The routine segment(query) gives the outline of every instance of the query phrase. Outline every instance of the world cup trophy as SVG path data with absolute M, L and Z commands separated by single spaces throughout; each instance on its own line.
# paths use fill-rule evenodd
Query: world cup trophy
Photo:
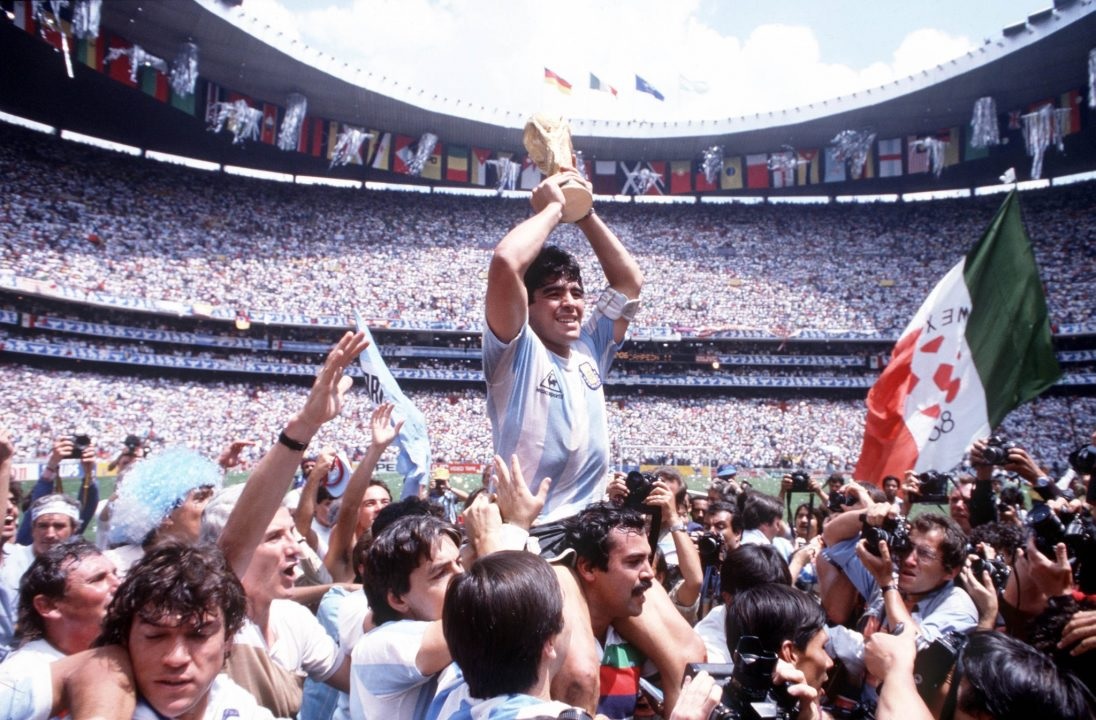
M 566 121 L 561 117 L 537 113 L 528 120 L 524 128 L 523 143 L 531 159 L 541 172 L 550 177 L 558 173 L 561 166 L 572 167 L 574 162 L 574 154 L 570 128 Z M 585 182 L 569 179 L 559 185 L 566 201 L 562 217 L 563 222 L 574 222 L 587 216 L 593 205 L 593 196 L 590 187 Z

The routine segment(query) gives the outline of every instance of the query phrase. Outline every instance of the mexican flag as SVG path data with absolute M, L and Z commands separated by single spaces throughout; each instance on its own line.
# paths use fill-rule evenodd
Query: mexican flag
M 868 394 L 865 434 L 854 478 L 879 484 L 885 475 L 901 476 L 906 469 L 948 471 L 958 463 L 974 440 L 988 435 L 1014 407 L 1034 397 L 1053 384 L 1061 374 L 1053 351 L 1044 293 L 1030 244 L 1021 220 L 1016 191 L 1011 192 L 974 248 L 938 283 L 896 343 L 890 362 Z

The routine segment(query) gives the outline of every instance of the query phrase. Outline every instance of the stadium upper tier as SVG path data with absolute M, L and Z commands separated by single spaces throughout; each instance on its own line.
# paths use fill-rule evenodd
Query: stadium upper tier
M 201 172 L 123 156 L 8 127 L 0 130 L 0 271 L 8 284 L 21 277 L 46 290 L 70 295 L 170 301 L 181 313 L 199 307 L 252 318 L 344 325 L 355 308 L 373 324 L 442 323 L 461 330 L 481 327 L 486 270 L 493 245 L 529 211 L 525 201 L 295 186 Z M 749 329 L 783 338 L 819 332 L 891 338 L 902 329 L 933 286 L 978 239 L 1002 198 L 996 196 L 925 203 L 809 206 L 739 205 L 659 206 L 605 203 L 598 210 L 636 256 L 647 278 L 637 328 L 669 328 L 686 337 Z M 1091 330 L 1096 314 L 1091 278 L 1096 252 L 1096 183 L 1023 193 L 1020 204 L 1047 290 L 1051 318 L 1056 331 Z M 579 256 L 589 288 L 595 291 L 603 284 L 587 244 L 573 227 L 561 227 L 551 239 Z

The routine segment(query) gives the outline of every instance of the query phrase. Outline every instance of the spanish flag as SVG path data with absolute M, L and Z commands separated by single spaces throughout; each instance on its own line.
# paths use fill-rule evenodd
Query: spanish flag
M 570 94 L 572 89 L 572 85 L 554 72 L 545 67 L 544 72 L 544 78 L 546 83 L 555 87 L 561 92 L 565 94 Z

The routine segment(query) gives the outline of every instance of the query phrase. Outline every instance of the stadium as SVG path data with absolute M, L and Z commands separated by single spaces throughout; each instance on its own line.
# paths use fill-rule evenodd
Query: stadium
M 0 159 L 4 222 L 0 266 L 1 407 L 16 443 L 18 480 L 33 481 L 55 438 L 86 431 L 109 460 L 133 433 L 156 445 L 186 444 L 213 456 L 232 438 L 255 440 L 251 460 L 259 458 L 329 347 L 360 313 L 401 387 L 426 416 L 435 464 L 475 478 L 492 454 L 480 353 L 486 269 L 497 240 L 528 215 L 528 192 L 543 178 L 522 145 L 523 113 L 462 110 L 365 87 L 333 65 L 300 61 L 247 14 L 246 3 L 105 1 L 93 36 L 67 6 L 55 17 L 47 3 L 4 1 L 0 74 Z M 1043 281 L 1061 376 L 1050 390 L 1009 414 L 1001 430 L 1057 471 L 1096 426 L 1096 181 L 1096 131 L 1091 70 L 1096 3 L 1058 0 L 964 57 L 872 91 L 774 112 L 681 122 L 571 120 L 601 214 L 645 270 L 644 307 L 606 380 L 614 463 L 620 468 L 672 463 L 699 482 L 727 462 L 745 471 L 797 467 L 819 472 L 852 469 L 863 437 L 866 394 L 885 367 L 896 340 L 934 285 L 976 242 L 1013 184 L 1000 178 L 1013 167 L 1024 219 Z M 360 456 L 369 442 L 369 403 L 360 400 L 325 429 L 319 443 Z M 552 239 L 580 257 L 586 278 L 601 278 L 581 233 L 565 226 Z M 188 42 L 200 50 L 189 92 L 180 91 L 179 50 Z M 974 108 L 986 96 L 996 103 L 988 121 L 972 123 Z M 1000 137 L 995 143 L 974 136 L 988 126 Z

